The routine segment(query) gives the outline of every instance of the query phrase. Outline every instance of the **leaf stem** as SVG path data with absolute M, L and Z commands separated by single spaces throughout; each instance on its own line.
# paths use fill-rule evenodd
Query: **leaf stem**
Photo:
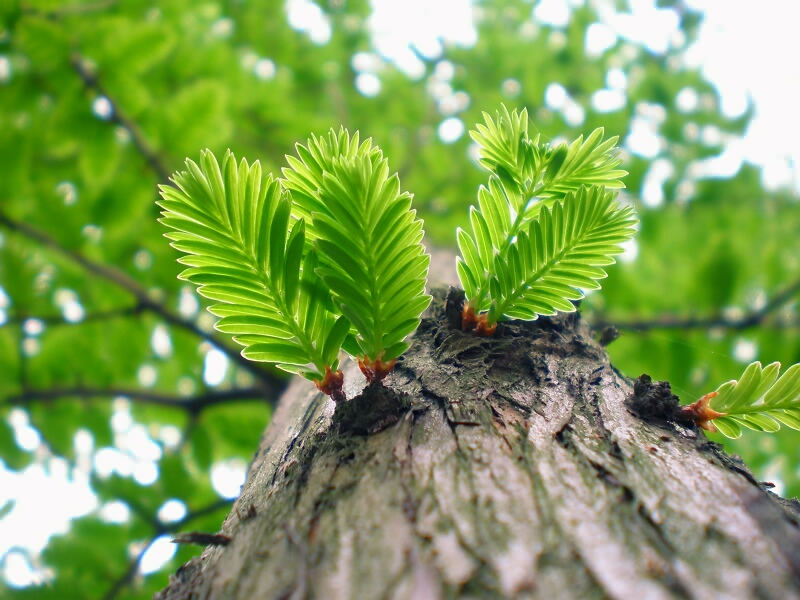
M 757 404 L 749 406 L 750 407 L 737 408 L 733 411 L 724 414 L 727 416 L 734 416 L 742 414 L 752 414 L 763 413 L 775 410 L 779 410 L 800 409 L 800 403 L 796 402 L 792 403 L 779 403 L 772 405 Z
M 535 186 L 534 182 L 538 177 L 523 187 L 519 193 L 523 199 L 523 210 L 518 212 L 499 250 L 499 254 L 506 252 L 521 228 L 530 212 L 530 209 L 538 204 L 541 200 L 537 201 L 535 197 L 530 197 Z M 489 284 L 491 277 L 491 273 L 485 269 L 483 278 L 478 287 L 478 290 L 475 296 L 469 300 L 469 305 L 474 311 L 478 311 L 481 305 L 489 292 Z M 545 188 L 543 187 L 536 191 L 539 195 Z M 487 265 L 490 269 L 492 265 Z
M 375 273 L 375 264 L 369 259 L 374 257 L 370 252 L 375 250 L 373 247 L 372 231 L 369 232 L 365 232 L 369 238 L 369 244 L 366 250 L 368 279 L 370 286 L 369 290 L 373 312 L 373 323 L 374 329 L 373 334 L 374 346 L 371 351 L 376 356 L 364 356 L 365 359 L 380 362 L 384 353 L 378 351 L 383 333 L 382 321 L 380 313 L 381 304 L 377 287 L 377 277 Z

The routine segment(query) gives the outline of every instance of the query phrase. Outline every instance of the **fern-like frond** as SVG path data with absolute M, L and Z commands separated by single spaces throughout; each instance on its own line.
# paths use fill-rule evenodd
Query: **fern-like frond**
M 369 157 L 373 162 L 381 159 L 380 149 L 372 146 L 371 138 L 361 142 L 357 131 L 351 137 L 343 127 L 337 132 L 331 129 L 326 136 L 311 136 L 306 145 L 296 144 L 297 156 L 287 155 L 286 159 L 290 166 L 282 170 L 284 188 L 291 192 L 293 203 L 293 215 L 297 218 L 303 218 L 307 220 L 309 238 L 314 240 L 317 236 L 310 216 L 315 212 L 326 212 L 319 197 L 319 191 L 323 186 L 323 173 L 333 173 L 333 160 L 355 160 L 356 156 Z
M 476 129 L 470 132 L 471 138 L 479 145 L 479 163 L 515 191 L 521 191 L 530 185 L 535 176 L 543 167 L 541 163 L 546 149 L 539 144 L 539 136 L 531 140 L 528 134 L 529 123 L 527 109 L 509 112 L 505 105 L 501 105 L 501 110 L 496 112 L 494 119 L 484 111 L 484 124 L 477 124 Z
M 365 146 L 366 141 L 357 152 L 333 157 L 322 175 L 321 186 L 315 195 L 319 205 L 311 213 L 312 225 L 318 236 L 314 243 L 320 257 L 320 267 L 316 270 L 333 292 L 334 302 L 357 330 L 356 341 L 362 363 L 381 376 L 384 367 L 407 349 L 406 337 L 419 326 L 420 316 L 431 300 L 424 290 L 430 257 L 424 251 L 421 241 L 423 236 L 422 223 L 411 209 L 411 195 L 401 192 L 397 175 L 389 175 L 388 164 L 378 149 Z
M 200 165 L 187 159 L 187 170 L 173 175 L 174 186 L 161 186 L 162 223 L 175 231 L 166 234 L 173 247 L 186 254 L 178 261 L 189 267 L 178 276 L 196 285 L 200 294 L 219 303 L 208 308 L 219 320 L 215 326 L 221 332 L 233 334 L 234 340 L 245 347 L 241 354 L 252 360 L 274 363 L 283 370 L 304 375 L 310 379 L 323 379 L 328 369 L 336 369 L 338 352 L 351 326 L 346 319 L 335 317 L 325 306 L 332 307 L 330 294 L 315 272 L 316 257 L 305 252 L 305 220 L 299 219 L 290 227 L 291 200 L 270 174 L 263 178 L 259 162 L 249 165 L 245 159 L 238 163 L 231 152 L 227 152 L 220 166 L 213 154 L 207 150 L 201 153 Z
M 606 272 L 601 268 L 615 262 L 612 256 L 622 252 L 620 245 L 633 236 L 635 220 L 630 207 L 621 208 L 615 200 L 615 194 L 600 186 L 580 188 L 541 212 L 538 219 L 531 222 L 527 230 L 520 233 L 504 254 L 495 254 L 492 258 L 492 273 L 490 281 L 491 301 L 487 318 L 490 325 L 501 318 L 534 319 L 539 315 L 554 315 L 556 311 L 569 312 L 576 310 L 571 301 L 582 298 L 584 289 L 600 289 L 597 280 L 605 278 Z M 486 253 L 479 249 L 479 257 Z M 488 240 L 481 245 L 489 246 Z
M 628 173 L 618 168 L 621 160 L 616 151 L 617 136 L 604 141 L 604 132 L 601 127 L 595 130 L 584 140 L 582 135 L 571 144 L 553 147 L 540 141 L 540 134 L 532 138 L 528 135 L 529 124 L 527 110 L 509 112 L 503 104 L 494 119 L 487 113 L 483 113 L 485 123 L 476 125 L 476 130 L 470 132 L 471 137 L 479 145 L 479 162 L 500 180 L 523 206 L 514 206 L 515 212 L 523 212 L 530 199 L 560 197 L 582 185 L 602 185 L 610 189 L 623 188 L 622 178 Z
M 462 258 L 457 265 L 459 276 L 468 298 L 468 310 L 473 314 L 488 310 L 493 296 L 491 288 L 495 254 L 508 261 L 510 250 L 520 234 L 528 229 L 544 209 L 550 208 L 583 186 L 600 185 L 608 189 L 625 187 L 619 179 L 627 173 L 617 168 L 621 162 L 616 152 L 616 137 L 603 142 L 603 129 L 597 129 L 585 140 L 581 137 L 571 144 L 553 148 L 540 142 L 540 136 L 528 137 L 528 116 L 526 110 L 509 112 L 504 105 L 494 118 L 484 112 L 485 124 L 479 124 L 471 134 L 480 149 L 480 163 L 492 173 L 487 187 L 480 187 L 477 208 L 473 207 L 470 213 L 471 234 L 460 229 L 456 234 Z
M 737 438 L 741 436 L 741 426 L 761 432 L 774 432 L 779 430 L 781 424 L 796 430 L 800 430 L 800 363 L 789 367 L 779 379 L 780 363 L 775 362 L 763 368 L 760 362 L 754 362 L 747 367 L 739 380 L 733 380 L 723 384 L 713 393 L 708 395 L 693 405 L 684 408 L 687 414 L 696 415 L 695 421 L 706 429 L 715 430 L 730 438 Z
M 504 187 L 497 178 L 491 177 L 488 188 L 481 185 L 478 195 L 478 208 L 472 206 L 469 212 L 472 235 L 460 228 L 457 229 L 457 241 L 461 255 L 457 260 L 457 270 L 466 296 L 473 303 L 475 310 L 487 310 L 489 302 L 487 295 L 489 291 L 488 284 L 495 253 L 506 251 L 513 238 L 510 234 L 512 230 L 512 217 L 511 204 Z
M 626 171 L 617 168 L 621 163 L 621 159 L 616 151 L 617 136 L 604 140 L 604 130 L 598 127 L 584 140 L 582 135 L 568 146 L 563 145 L 551 150 L 551 158 L 543 177 L 541 188 L 534 192 L 541 197 L 561 197 L 583 185 L 601 185 L 609 189 L 625 188 L 621 178 L 627 175 Z

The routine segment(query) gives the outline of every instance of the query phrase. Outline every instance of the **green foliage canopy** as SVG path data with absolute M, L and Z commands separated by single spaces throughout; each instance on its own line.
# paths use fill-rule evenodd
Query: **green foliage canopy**
M 531 20 L 531 2 L 501 0 L 483 3 L 474 47 L 445 46 L 440 55 L 420 55 L 425 73 L 412 78 L 375 54 L 367 26 L 367 1 L 319 3 L 331 27 L 331 39 L 319 45 L 288 25 L 283 3 L 270 1 L 197 3 L 188 0 L 105 2 L 26 0 L 0 6 L 0 474 L 65 464 L 71 476 L 88 480 L 99 505 L 39 551 L 11 553 L 49 570 L 50 585 L 1 590 L 5 597 L 147 598 L 166 583 L 167 573 L 194 553 L 185 547 L 154 574 L 136 575 L 145 548 L 182 529 L 215 530 L 229 507 L 211 482 L 215 466 L 250 458 L 281 386 L 274 371 L 246 360 L 214 330 L 203 300 L 176 277 L 175 252 L 164 243 L 157 219 L 156 186 L 204 147 L 221 157 L 227 148 L 262 164 L 263 171 L 278 173 L 292 143 L 343 126 L 371 137 L 392 160 L 434 245 L 456 247 L 455 228 L 469 228 L 468 209 L 487 173 L 477 162 L 484 158 L 466 135 L 446 142 L 436 133 L 444 121 L 480 122 L 480 110 L 505 104 L 527 108 L 537 132 L 529 138 L 548 145 L 540 165 L 560 162 L 560 141 L 602 128 L 605 141 L 618 137 L 627 178 L 619 198 L 634 205 L 639 222 L 636 259 L 624 254 L 601 291 L 586 296 L 582 315 L 597 327 L 614 323 L 624 335 L 609 348 L 615 364 L 623 373 L 669 380 L 684 401 L 698 398 L 757 358 L 791 364 L 800 361 L 797 311 L 800 203 L 788 193 L 763 189 L 758 170 L 747 164 L 729 178 L 696 178 L 693 167 L 723 151 L 723 139 L 743 133 L 751 113 L 732 120 L 721 115 L 715 90 L 696 71 L 680 68 L 680 58 L 693 37 L 699 16 L 683 6 L 661 3 L 678 15 L 686 40 L 657 55 L 623 39 L 596 55 L 585 53 L 586 30 L 600 18 L 589 6 L 573 10 L 568 26 L 556 28 Z M 788 495 L 800 494 L 796 438 L 784 429 L 770 437 L 743 437 L 733 447 L 762 479 L 782 480 Z M 544 101 L 550 85 L 558 85 L 580 109 L 581 120 Z M 598 109 L 594 95 L 619 85 L 626 101 L 615 110 Z M 508 170 L 487 183 L 484 200 L 528 172 Z M 134 478 L 126 468 L 104 469 L 104 456 L 114 456 L 158 476 Z M 640 152 L 631 142 L 633 130 L 652 129 L 656 151 Z M 221 382 L 207 377 L 209 358 L 222 353 L 229 361 Z M 361 95 L 356 85 L 365 74 L 381 81 L 376 96 Z M 674 100 L 683 89 L 698 96 L 697 107 L 683 111 Z M 187 514 L 174 521 L 161 510 L 172 501 L 184 506 Z M 19 523 L 19 504 L 5 505 L 3 523 Z M 134 452 L 135 434 L 148 440 L 149 455 Z M 106 509 L 123 506 L 125 518 L 115 520 Z M 655 166 L 667 164 L 671 175 L 659 178 Z M 313 223 L 305 222 L 306 244 L 313 236 Z

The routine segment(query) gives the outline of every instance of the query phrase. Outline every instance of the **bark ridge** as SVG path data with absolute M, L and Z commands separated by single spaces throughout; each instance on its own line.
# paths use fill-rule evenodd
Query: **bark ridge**
M 770 495 L 738 459 L 729 456 L 692 427 L 661 419 L 658 412 L 640 416 L 645 389 L 618 373 L 577 312 L 527 323 L 502 324 L 494 338 L 479 338 L 458 330 L 457 297 L 439 291 L 410 348 L 384 386 L 365 387 L 355 368 L 348 371 L 346 389 L 353 411 L 343 411 L 300 380 L 291 385 L 263 438 L 240 496 L 221 530 L 233 540 L 228 546 L 211 548 L 182 567 L 156 599 L 199 598 L 559 598 L 800 598 L 800 533 L 797 504 Z M 668 401 L 661 385 L 659 402 Z

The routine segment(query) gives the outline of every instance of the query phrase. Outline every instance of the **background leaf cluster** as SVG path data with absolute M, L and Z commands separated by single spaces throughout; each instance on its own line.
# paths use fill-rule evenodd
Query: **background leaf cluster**
M 89 481 L 101 508 L 118 501 L 128 507 L 128 519 L 116 524 L 98 510 L 73 522 L 68 532 L 54 537 L 44 551 L 25 558 L 48 575 L 50 586 L 1 590 L 4 597 L 148 598 L 194 550 L 183 549 L 156 574 L 137 576 L 137 561 L 147 544 L 175 528 L 215 531 L 228 509 L 211 483 L 211 468 L 221 461 L 250 459 L 281 386 L 273 372 L 237 360 L 238 351 L 213 333 L 203 300 L 177 278 L 176 252 L 164 243 L 155 202 L 157 185 L 205 146 L 221 157 L 227 147 L 277 173 L 294 142 L 341 125 L 374 139 L 398 171 L 433 245 L 455 248 L 455 227 L 464 227 L 485 176 L 468 135 L 446 144 L 437 133 L 442 121 L 457 117 L 468 129 L 501 104 L 527 108 L 543 142 L 567 141 L 601 127 L 625 148 L 635 123 L 648 122 L 659 135 L 656 157 L 624 153 L 626 195 L 640 219 L 636 259 L 614 265 L 601 293 L 591 294 L 581 306 L 585 317 L 595 324 L 616 323 L 624 335 L 610 347 L 613 362 L 623 373 L 669 380 L 684 401 L 693 400 L 739 374 L 749 361 L 800 363 L 797 305 L 800 276 L 800 202 L 788 192 L 764 189 L 757 169 L 746 164 L 731 177 L 700 179 L 694 176 L 696 163 L 721 153 L 725 140 L 743 134 L 752 112 L 731 120 L 720 114 L 717 93 L 697 72 L 679 66 L 700 18 L 682 3 L 660 2 L 676 11 L 686 38 L 661 55 L 621 39 L 597 57 L 585 54 L 586 29 L 599 18 L 589 6 L 573 9 L 568 26 L 556 29 L 531 20 L 531 1 L 497 0 L 480 4 L 477 42 L 471 47 L 447 46 L 436 56 L 421 55 L 425 73 L 412 78 L 375 55 L 366 24 L 371 10 L 367 0 L 317 3 L 330 25 L 331 39 L 320 44 L 288 24 L 284 3 L 270 0 L 195 2 L 13 0 L 0 6 L 0 459 L 5 470 L 62 469 Z M 800 494 L 797 435 L 786 427 L 772 436 L 744 435 L 734 446 L 761 479 L 782 479 L 786 495 Z M 146 436 L 157 450 L 147 460 L 159 475 L 153 483 L 137 484 L 129 472 L 108 474 L 98 467 L 102 453 L 136 458 L 128 443 L 133 431 Z M 608 113 L 593 108 L 593 94 L 609 88 L 609 74 L 624 75 L 626 104 Z M 545 90 L 556 82 L 583 111 L 582 123 L 545 104 Z M 211 347 L 229 356 L 223 382 L 211 384 L 203 374 Z M 672 172 L 659 187 L 663 203 L 642 203 L 660 160 Z M 192 520 L 163 523 L 157 513 L 169 500 L 183 501 Z M 362 95 L 355 85 L 364 74 L 378 77 L 381 87 L 376 97 Z M 679 110 L 675 97 L 688 87 L 700 100 L 694 109 Z M 38 448 L 30 444 L 30 431 L 38 432 Z M 2 519 L 15 518 L 16 505 Z

